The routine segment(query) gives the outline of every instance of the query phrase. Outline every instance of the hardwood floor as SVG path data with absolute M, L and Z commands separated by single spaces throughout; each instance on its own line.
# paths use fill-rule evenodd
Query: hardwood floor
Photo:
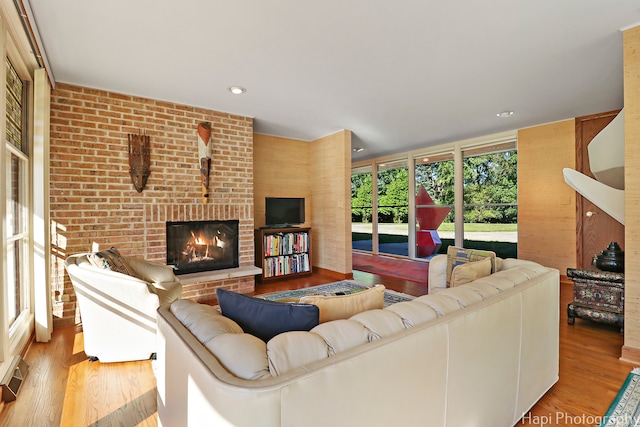
M 104 364 L 89 361 L 83 351 L 82 328 L 72 326 L 55 329 L 50 343 L 33 343 L 24 358 L 30 368 L 16 401 L 0 406 L 0 426 L 157 426 L 155 381 L 151 361 Z M 567 324 L 566 307 L 572 296 L 572 282 L 563 282 L 561 286 L 560 331 L 560 380 L 517 425 L 522 426 L 595 425 L 592 417 L 603 415 L 630 371 L 634 366 L 618 360 L 623 340 L 617 328 L 578 319 L 573 326 Z M 368 284 L 382 283 L 390 289 L 418 296 L 426 293 L 426 285 L 355 271 L 353 279 Z M 289 289 L 295 289 L 335 281 L 335 277 L 315 272 L 312 276 L 255 286 L 258 294 Z

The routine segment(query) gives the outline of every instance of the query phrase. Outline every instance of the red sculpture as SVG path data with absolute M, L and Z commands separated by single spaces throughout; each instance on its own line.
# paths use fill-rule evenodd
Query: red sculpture
M 416 216 L 417 226 L 416 235 L 417 257 L 425 258 L 437 252 L 441 245 L 441 241 L 437 232 L 437 229 L 447 216 L 451 209 L 450 207 L 440 206 L 436 206 L 434 202 L 424 187 L 421 185 L 416 196 Z

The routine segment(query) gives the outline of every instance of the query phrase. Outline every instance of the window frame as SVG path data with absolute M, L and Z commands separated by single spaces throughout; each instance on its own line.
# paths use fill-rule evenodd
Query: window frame
M 24 226 L 16 236 L 9 237 L 6 221 L 2 233 L 4 237 L 2 250 L 0 252 L 2 262 L 6 265 L 8 254 L 8 245 L 19 239 L 23 240 L 21 255 L 21 286 L 23 305 L 21 312 L 13 319 L 9 319 L 9 287 L 14 284 L 9 282 L 8 273 L 4 271 L 0 280 L 2 292 L 1 299 L 4 315 L 0 321 L 2 341 L 0 339 L 0 374 L 4 368 L 5 363 L 24 349 L 30 340 L 35 324 L 33 284 L 33 262 L 34 250 L 32 238 L 33 228 L 33 158 L 30 154 L 33 150 L 33 112 L 34 104 L 33 77 L 27 61 L 15 41 L 16 37 L 6 26 L 4 19 L 0 25 L 0 40 L 4 41 L 0 49 L 9 61 L 23 83 L 22 114 L 22 137 L 23 151 L 16 147 L 6 139 L 6 124 L 7 69 L 3 67 L 1 74 L 5 82 L 5 89 L 2 96 L 3 112 L 0 122 L 4 128 L 4 148 L 0 157 L 0 162 L 5 166 L 10 160 L 11 154 L 16 155 L 21 163 L 21 177 L 24 181 L 21 187 L 24 208 L 22 211 Z M 11 194 L 7 194 L 7 177 L 3 174 L 0 207 L 5 218 L 10 207 L 8 205 Z

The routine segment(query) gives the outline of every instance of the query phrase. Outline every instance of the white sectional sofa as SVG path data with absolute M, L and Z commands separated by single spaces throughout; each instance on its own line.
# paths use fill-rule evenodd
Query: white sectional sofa
M 166 427 L 183 426 L 475 426 L 497 427 L 514 425 L 558 379 L 559 319 L 559 272 L 532 262 L 508 259 L 498 263 L 499 271 L 469 283 L 387 307 L 360 313 L 348 319 L 323 323 L 308 332 L 285 332 L 265 343 L 245 333 L 233 322 L 210 307 L 183 300 L 160 307 L 158 319 L 158 352 L 156 364 L 159 425 Z M 439 259 L 431 265 L 432 289 L 443 288 L 437 281 L 446 265 Z

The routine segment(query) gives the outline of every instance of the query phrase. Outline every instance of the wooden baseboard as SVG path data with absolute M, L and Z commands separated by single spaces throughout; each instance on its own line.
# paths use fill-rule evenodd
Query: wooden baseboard
M 336 280 L 344 280 L 353 279 L 353 273 L 347 273 L 347 274 L 334 271 L 317 267 L 313 266 L 313 272 L 316 272 L 321 273 L 324 275 L 330 276 Z
M 640 364 L 640 349 L 627 346 L 623 345 L 621 353 L 619 360 L 637 365 Z

